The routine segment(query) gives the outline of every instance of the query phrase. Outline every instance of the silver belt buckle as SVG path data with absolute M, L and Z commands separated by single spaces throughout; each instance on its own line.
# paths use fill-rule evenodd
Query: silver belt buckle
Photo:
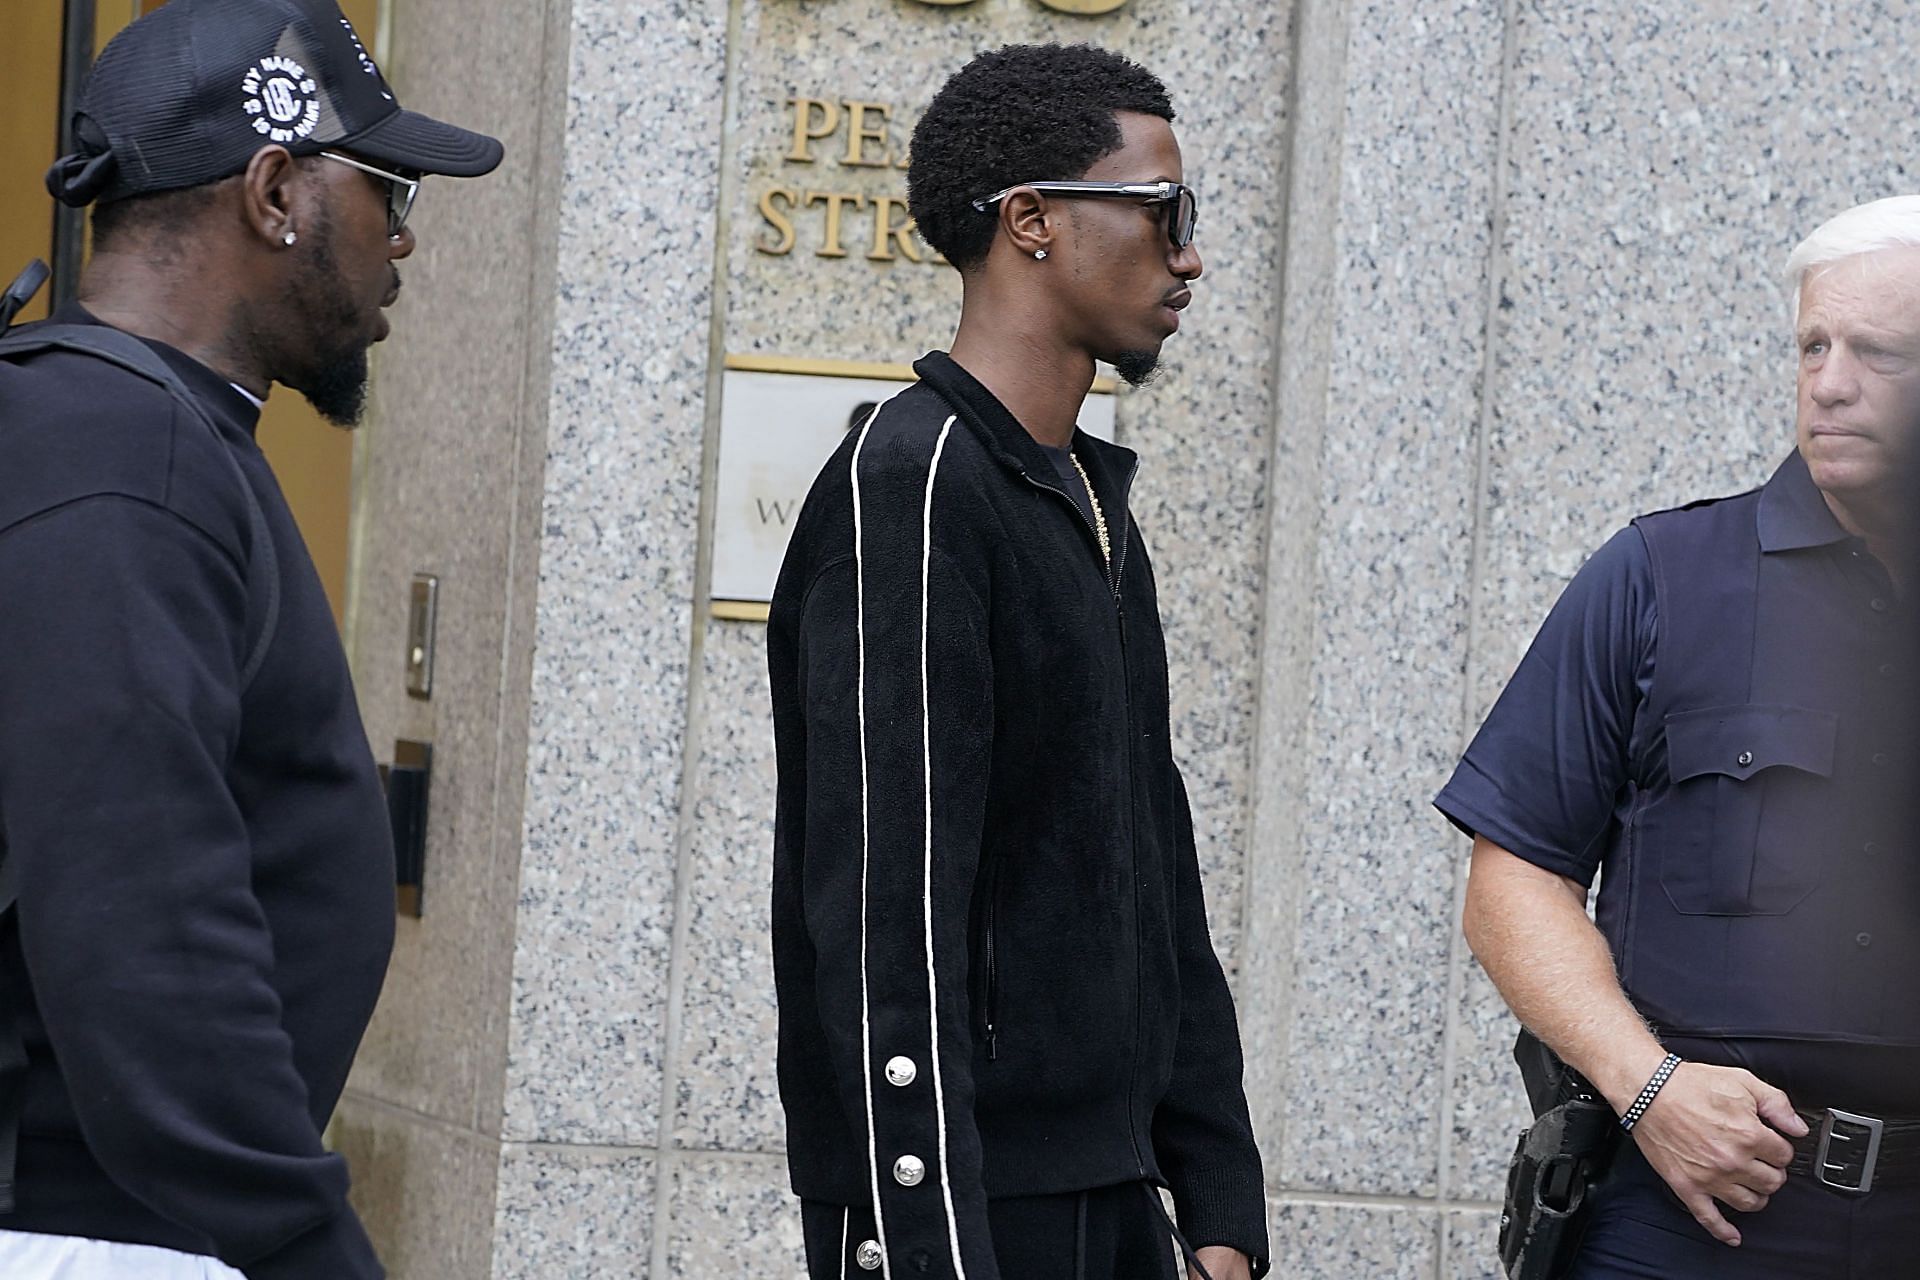
M 1865 1194 L 1871 1189 L 1885 1125 L 1880 1119 L 1829 1108 L 1822 1119 L 1813 1170 L 1816 1180 L 1829 1188 L 1853 1194 Z M 1857 1182 L 1845 1181 L 1858 1166 Z

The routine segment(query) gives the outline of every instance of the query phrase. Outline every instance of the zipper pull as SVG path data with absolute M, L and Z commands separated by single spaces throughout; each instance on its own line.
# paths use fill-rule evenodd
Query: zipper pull
M 987 1023 L 986 1031 L 987 1054 L 989 1061 L 997 1061 L 997 1033 L 993 1023 Z

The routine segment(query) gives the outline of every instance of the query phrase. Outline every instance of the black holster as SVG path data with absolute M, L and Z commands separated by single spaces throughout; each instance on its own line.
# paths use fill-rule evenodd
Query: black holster
M 1507 1280 L 1561 1280 L 1570 1273 L 1592 1211 L 1591 1194 L 1606 1176 L 1623 1133 L 1611 1108 L 1585 1080 L 1524 1028 L 1517 1039 L 1514 1053 L 1535 1114 L 1535 1122 L 1520 1134 L 1509 1171 L 1499 1235 L 1500 1258 Z

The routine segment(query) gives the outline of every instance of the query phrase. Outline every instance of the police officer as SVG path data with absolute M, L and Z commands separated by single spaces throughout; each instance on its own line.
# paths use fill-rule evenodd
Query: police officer
M 1920 368 L 1920 196 L 1852 208 L 1819 228 L 1790 255 L 1798 359 L 1797 448 L 1759 490 L 1641 517 L 1603 546 L 1572 580 L 1436 804 L 1475 839 L 1464 926 L 1474 951 L 1518 1018 L 1603 1093 L 1627 1129 L 1572 1274 L 1577 1277 L 1876 1277 L 1910 1273 L 1920 1235 L 1920 854 L 1901 796 L 1913 761 L 1911 655 L 1899 624 L 1909 595 L 1892 552 L 1906 507 L 1900 455 L 1911 441 Z M 1584 910 L 1595 874 L 1601 874 L 1595 924 Z
M 69 205 L 95 204 L 95 251 L 75 306 L 9 336 L 0 367 L 0 860 L 18 905 L 0 918 L 0 1050 L 0 1173 L 0 1274 L 11 1280 L 160 1280 L 243 1275 L 255 1280 L 371 1280 L 384 1274 L 346 1198 L 347 1170 L 320 1140 L 381 987 L 392 937 L 393 856 L 384 803 L 328 602 L 253 432 L 271 382 L 292 385 L 343 425 L 360 414 L 370 345 L 385 336 L 400 260 L 416 247 L 405 218 L 422 174 L 481 175 L 500 161 L 498 142 L 400 109 L 362 42 L 329 0 L 176 0 L 128 27 L 99 57 L 77 123 L 81 149 L 53 166 L 48 186 Z

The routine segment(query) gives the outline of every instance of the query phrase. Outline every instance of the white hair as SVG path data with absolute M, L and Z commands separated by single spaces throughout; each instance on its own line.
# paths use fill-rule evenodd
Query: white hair
M 1800 292 L 1811 274 L 1845 259 L 1889 249 L 1920 247 L 1920 194 L 1884 198 L 1850 208 L 1824 223 L 1808 236 L 1790 253 L 1785 266 L 1793 323 L 1797 329 Z

